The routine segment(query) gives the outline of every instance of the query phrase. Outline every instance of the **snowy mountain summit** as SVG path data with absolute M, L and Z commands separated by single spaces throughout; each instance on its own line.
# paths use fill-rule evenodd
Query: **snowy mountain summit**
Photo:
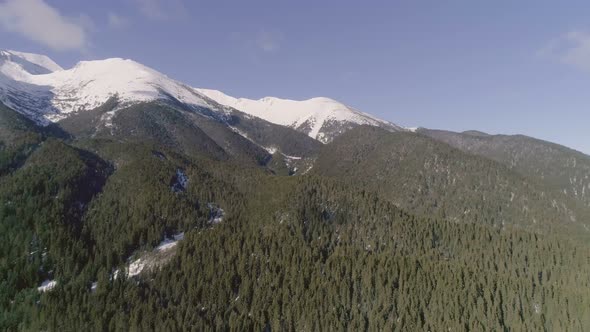
M 210 106 L 206 99 L 191 88 L 135 61 L 117 58 L 95 61 L 81 61 L 71 69 L 63 70 L 47 57 L 10 51 L 0 51 L 0 102 L 31 118 L 41 125 L 59 121 L 75 113 L 94 109 L 104 104 L 112 97 L 116 97 L 122 107 L 131 103 L 173 98 L 188 105 L 204 107 Z
M 0 50 L 0 61 L 5 62 L 12 62 L 21 66 L 23 70 L 31 74 L 45 74 L 57 71 L 63 70 L 63 68 L 57 64 L 52 60 L 46 56 L 29 53 L 20 52 L 9 50 Z
M 276 124 L 291 127 L 308 135 L 324 143 L 328 143 L 336 136 L 357 125 L 368 125 L 381 127 L 394 131 L 405 130 L 402 127 L 361 112 L 330 98 L 320 97 L 299 101 L 268 97 L 257 100 L 242 98 L 234 98 L 216 90 L 202 89 L 196 90 L 223 105 L 231 107 L 240 111 Z
M 132 60 L 117 58 L 93 61 L 82 61 L 70 69 L 64 69 L 46 56 L 0 49 L 0 102 L 43 125 L 62 120 L 78 113 L 95 109 L 103 105 L 111 98 L 116 98 L 118 105 L 103 121 L 110 121 L 115 112 L 135 103 L 158 100 L 170 100 L 176 103 L 180 102 L 190 108 L 199 109 L 205 108 L 218 113 L 223 113 L 233 109 L 278 125 L 288 126 L 324 143 L 330 142 L 336 136 L 357 125 L 368 125 L 377 126 L 394 131 L 405 130 L 404 128 L 361 112 L 329 98 L 314 98 L 302 101 L 298 101 L 267 97 L 259 100 L 239 99 L 228 96 L 219 91 L 204 89 L 196 89 L 172 79 L 157 71 Z

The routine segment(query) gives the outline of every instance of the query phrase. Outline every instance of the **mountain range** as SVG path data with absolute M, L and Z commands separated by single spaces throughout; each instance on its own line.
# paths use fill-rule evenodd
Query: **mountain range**
M 118 104 L 101 119 L 103 125 L 109 126 L 112 118 L 117 111 L 139 102 L 164 101 L 182 103 L 185 107 L 197 110 L 205 108 L 222 116 L 229 112 L 228 107 L 275 124 L 290 127 L 324 143 L 328 142 L 346 130 L 358 125 L 374 125 L 393 131 L 406 130 L 402 127 L 361 112 L 329 98 L 315 98 L 303 101 L 297 101 L 268 97 L 259 100 L 237 99 L 215 90 L 197 89 L 169 78 L 165 75 L 132 60 L 116 58 L 96 61 L 82 61 L 66 71 L 46 56 L 5 50 L 0 52 L 0 69 L 1 75 L 0 86 L 2 90 L 1 101 L 6 105 L 29 117 L 38 123 L 45 125 L 51 122 L 57 122 L 79 113 L 95 109 L 103 105 L 111 98 L 116 98 Z
M 567 147 L 521 135 L 491 135 L 474 130 L 461 133 L 431 129 L 402 127 L 323 96 L 302 101 L 267 97 L 257 100 L 231 97 L 219 91 L 191 87 L 132 60 L 118 58 L 83 62 L 65 70 L 46 56 L 5 50 L 0 51 L 0 302 L 0 329 L 5 330 L 458 330 L 590 330 L 590 262 L 590 157 Z

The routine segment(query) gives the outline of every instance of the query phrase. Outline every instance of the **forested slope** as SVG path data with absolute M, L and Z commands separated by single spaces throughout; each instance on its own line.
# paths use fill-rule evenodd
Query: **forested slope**
M 590 210 L 578 201 L 541 181 L 524 176 L 495 161 L 466 153 L 422 135 L 410 133 L 390 133 L 374 127 L 358 127 L 344 134 L 323 150 L 312 171 L 316 174 L 345 180 L 364 188 L 370 188 L 400 207 L 422 216 L 433 216 L 454 221 L 483 223 L 500 227 L 508 224 L 533 230 L 543 230 L 547 232 L 567 232 L 571 235 L 582 234 L 582 239 L 589 231 L 588 218 Z
M 573 207 L 545 205 L 551 192 L 540 194 L 537 185 L 498 163 L 464 153 L 423 136 L 357 128 L 325 146 L 311 172 L 302 176 L 278 176 L 272 169 L 231 154 L 219 159 L 196 145 L 190 153 L 170 141 L 126 139 L 120 137 L 48 134 L 34 125 L 2 124 L 16 134 L 2 136 L 2 146 L 30 146 L 25 153 L 6 155 L 9 166 L 0 177 L 0 330 L 120 330 L 124 331 L 169 330 L 395 330 L 452 330 L 577 331 L 590 329 L 590 247 L 578 237 L 570 237 L 570 228 L 585 222 L 578 214 L 576 223 L 569 219 Z M 149 268 L 130 274 L 135 262 L 149 254 L 166 258 Z M 155 117 L 148 108 L 129 114 L 130 128 L 136 115 Z M 184 234 L 175 245 L 163 249 L 162 244 L 177 234 Z M 44 292 L 36 288 L 49 279 L 56 285 Z M 34 137 L 19 145 L 14 137 Z
M 465 152 L 486 157 L 497 161 L 525 176 L 534 177 L 539 179 L 573 199 L 580 201 L 583 205 L 590 206 L 590 157 L 580 152 L 552 143 L 521 135 L 475 135 L 471 133 L 457 133 L 439 130 L 420 129 L 419 132 L 423 134 L 446 143 Z

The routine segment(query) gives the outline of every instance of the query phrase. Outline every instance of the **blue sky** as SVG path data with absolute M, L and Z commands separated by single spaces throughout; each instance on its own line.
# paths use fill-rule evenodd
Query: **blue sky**
M 402 125 L 455 130 L 477 129 L 491 133 L 524 134 L 560 143 L 590 154 L 590 3 L 583 1 L 558 2 L 554 1 L 280 1 L 98 0 L 0 0 L 0 47 L 46 54 L 66 68 L 80 60 L 114 57 L 131 58 L 193 86 L 218 89 L 237 97 L 260 98 L 266 96 L 301 99 L 317 96 L 331 97 L 361 110 Z

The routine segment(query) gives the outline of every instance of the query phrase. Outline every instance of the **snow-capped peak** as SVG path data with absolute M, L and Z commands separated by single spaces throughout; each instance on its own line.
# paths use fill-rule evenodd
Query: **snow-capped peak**
M 0 62 L 9 61 L 20 65 L 22 69 L 30 74 L 45 74 L 57 71 L 63 70 L 64 69 L 48 57 L 44 55 L 14 51 L 10 50 L 0 50 Z
M 277 124 L 290 127 L 324 143 L 330 142 L 334 137 L 355 126 L 362 125 L 378 126 L 392 131 L 405 130 L 404 128 L 362 112 L 330 98 L 320 97 L 300 101 L 268 97 L 257 100 L 231 97 L 219 91 L 204 89 L 196 89 L 174 80 L 155 70 L 132 60 L 119 58 L 91 61 L 81 61 L 70 69 L 63 69 L 48 57 L 41 55 L 12 51 L 0 50 L 0 102 L 44 125 L 61 120 L 75 113 L 94 109 L 105 104 L 110 98 L 116 98 L 118 105 L 116 109 L 108 112 L 102 119 L 107 126 L 111 125 L 113 115 L 119 110 L 133 103 L 157 100 L 171 100 L 196 109 L 206 108 L 219 113 L 231 112 L 232 108 L 255 117 Z
M 201 89 L 196 90 L 223 105 L 231 107 L 240 111 L 276 124 L 292 127 L 307 134 L 311 137 L 325 143 L 329 142 L 337 135 L 354 125 L 370 125 L 382 127 L 392 130 L 405 130 L 399 126 L 364 113 L 337 101 L 326 97 L 318 97 L 300 101 L 268 97 L 257 100 L 242 98 L 235 98 L 216 90 Z
M 104 60 L 79 62 L 74 68 L 42 77 L 38 77 L 36 83 L 49 85 L 54 87 L 53 91 L 60 95 L 76 95 L 75 101 L 71 102 L 72 98 L 54 99 L 54 106 L 60 109 L 62 113 L 67 113 L 81 109 L 79 108 L 90 109 L 100 106 L 111 97 L 116 95 L 121 103 L 133 101 L 137 102 L 164 99 L 170 96 L 190 105 L 207 106 L 202 97 L 187 86 L 171 79 L 165 75 L 132 60 L 117 58 L 112 58 Z
M 174 98 L 190 106 L 209 106 L 204 97 L 190 87 L 169 78 L 165 75 L 134 61 L 120 58 L 92 61 L 81 61 L 71 69 L 63 70 L 47 57 L 10 51 L 2 51 L 0 59 L 0 102 L 32 118 L 40 124 L 46 124 L 50 121 L 58 121 L 78 111 L 90 110 L 102 105 L 110 98 L 116 96 L 121 106 L 131 102 L 139 102 Z

